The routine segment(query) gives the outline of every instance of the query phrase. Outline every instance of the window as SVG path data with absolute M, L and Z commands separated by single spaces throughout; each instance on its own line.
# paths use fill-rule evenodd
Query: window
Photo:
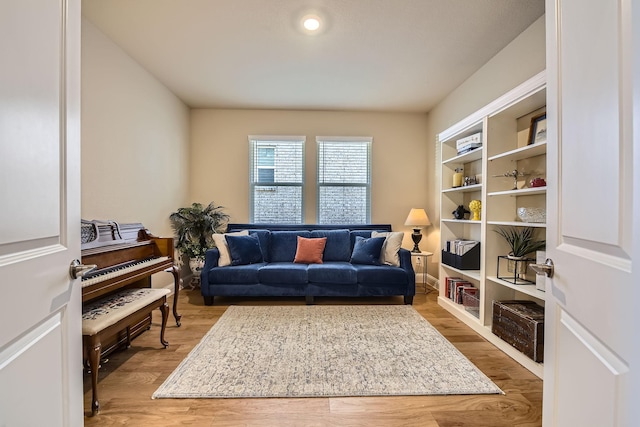
M 317 137 L 318 153 L 317 196 L 318 194 L 317 220 L 319 224 L 363 224 L 370 223 L 371 153 L 372 137 Z
M 303 191 L 304 169 L 304 148 L 305 136 L 249 136 L 250 148 L 250 201 L 251 223 L 281 223 L 298 224 L 303 222 Z

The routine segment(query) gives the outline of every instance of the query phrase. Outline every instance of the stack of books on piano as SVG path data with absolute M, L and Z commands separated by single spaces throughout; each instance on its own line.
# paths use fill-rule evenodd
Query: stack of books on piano
M 482 146 L 482 133 L 480 132 L 457 140 L 456 143 L 457 154 L 460 155 L 466 153 Z

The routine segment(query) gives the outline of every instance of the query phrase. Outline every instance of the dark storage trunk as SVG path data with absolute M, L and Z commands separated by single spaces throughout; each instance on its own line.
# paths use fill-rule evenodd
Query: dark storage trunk
M 492 332 L 499 337 L 526 355 L 534 361 L 539 363 L 543 362 L 544 344 L 544 308 L 534 302 L 530 301 L 510 300 L 512 301 L 493 301 L 493 313 Z

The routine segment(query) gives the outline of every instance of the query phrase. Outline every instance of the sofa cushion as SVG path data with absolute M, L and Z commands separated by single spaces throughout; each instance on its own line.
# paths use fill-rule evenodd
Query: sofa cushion
M 308 274 L 308 281 L 311 283 L 334 284 L 353 284 L 357 283 L 357 279 L 356 268 L 351 264 L 347 262 L 329 262 L 321 264 L 315 264 L 309 265 L 307 272 Z
M 253 234 L 254 235 L 240 236 L 235 236 L 229 235 L 225 236 L 231 257 L 231 265 L 235 266 L 259 263 L 263 262 L 262 252 L 261 252 L 259 240 L 257 235 Z
M 265 229 L 257 229 L 255 230 L 249 230 L 250 235 L 254 234 L 257 235 L 260 242 L 260 245 L 264 262 L 270 262 L 269 256 L 270 238 L 270 231 Z
M 306 238 L 299 236 L 297 238 L 297 248 L 294 260 L 294 263 L 313 264 L 319 264 L 323 263 L 323 254 L 327 240 L 327 237 L 319 238 Z
M 375 238 L 365 238 L 357 236 L 355 240 L 355 244 L 351 258 L 351 263 L 354 264 L 380 265 L 380 256 L 383 243 L 384 245 L 385 238 L 381 237 Z
M 212 268 L 208 274 L 208 283 L 215 284 L 256 284 L 260 282 L 258 272 L 260 268 L 266 265 L 265 263 L 260 263 L 258 264 L 254 264 L 239 266 L 227 266 L 223 268 Z
M 408 281 L 407 272 L 403 269 L 399 267 L 385 266 L 361 265 L 354 265 L 356 272 L 359 285 L 364 286 L 377 286 L 382 284 L 387 285 L 393 285 L 397 284 L 406 285 Z
M 270 238 L 269 261 L 272 262 L 288 262 L 293 263 L 293 262 L 297 248 L 297 236 L 308 238 L 312 237 L 311 236 L 309 231 L 272 231 Z
M 373 231 L 370 237 L 385 237 L 385 241 L 382 247 L 381 256 L 380 260 L 381 264 L 389 265 L 399 267 L 400 265 L 400 261 L 398 253 L 401 247 L 404 236 L 404 232 L 381 232 Z
M 244 230 L 235 232 L 223 234 L 213 234 L 212 237 L 215 245 L 218 249 L 219 253 L 218 266 L 221 267 L 231 265 L 231 258 L 226 240 L 226 236 L 229 235 L 237 236 L 242 235 L 249 235 L 248 230 Z
M 336 230 L 311 230 L 311 237 L 316 238 L 326 237 L 327 240 L 323 256 L 323 261 L 327 262 L 334 261 L 340 261 L 349 262 L 351 255 L 351 243 L 349 229 L 338 229 Z
M 258 272 L 259 281 L 264 284 L 306 284 L 308 280 L 307 277 L 307 264 L 295 264 L 291 262 L 272 262 L 261 267 Z

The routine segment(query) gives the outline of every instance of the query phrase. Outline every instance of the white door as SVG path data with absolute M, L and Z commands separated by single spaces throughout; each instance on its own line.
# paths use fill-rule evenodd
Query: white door
M 640 185 L 634 178 L 633 149 L 640 149 L 632 120 L 638 116 L 638 65 L 639 54 L 638 20 L 632 20 L 631 5 L 640 8 L 639 0 L 546 0 L 548 92 L 548 168 L 549 178 L 548 201 L 547 256 L 555 263 L 555 275 L 547 280 L 544 387 L 544 426 L 572 427 L 638 426 L 640 421 L 629 415 L 640 400 L 631 390 L 631 367 L 638 369 L 638 355 L 634 337 L 640 322 L 640 306 L 633 296 L 640 282 L 634 260 L 634 240 L 640 230 L 639 212 L 633 212 L 632 205 L 640 206 Z
M 69 263 L 80 255 L 80 173 L 79 166 L 80 152 L 80 0 L 0 0 L 0 335 L 0 426 L 81 426 L 83 421 L 80 282 L 69 277 Z

